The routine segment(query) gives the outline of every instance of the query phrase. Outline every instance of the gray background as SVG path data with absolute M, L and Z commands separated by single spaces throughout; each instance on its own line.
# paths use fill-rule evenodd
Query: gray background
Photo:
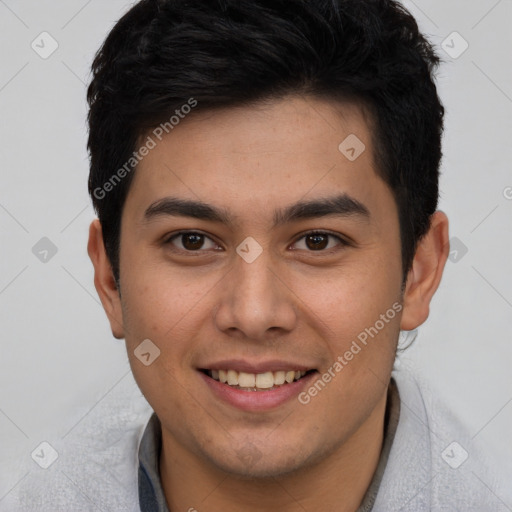
M 134 389 L 123 341 L 114 340 L 93 285 L 92 266 L 85 251 L 89 225 L 94 216 L 87 193 L 86 113 L 85 92 L 92 57 L 112 25 L 130 7 L 128 1 L 72 0 L 64 1 L 0 0 L 1 67 L 0 72 L 0 230 L 1 236 L 0 323 L 2 331 L 0 358 L 0 505 L 21 480 L 43 470 L 34 463 L 30 472 L 21 471 L 20 457 L 26 459 L 43 440 L 55 445 L 121 383 Z M 420 329 L 416 342 L 400 359 L 425 377 L 486 448 L 496 470 L 512 481 L 512 371 L 512 174 L 510 165 L 512 153 L 512 61 L 512 0 L 448 1 L 418 0 L 404 2 L 446 61 L 438 74 L 439 93 L 447 110 L 441 183 L 442 195 L 440 206 L 451 219 L 452 254 L 441 285 L 433 302 L 430 319 Z M 39 52 L 51 50 L 52 41 L 41 32 L 47 31 L 58 44 L 57 50 L 45 60 L 31 47 L 33 40 Z M 502 498 L 512 511 L 512 490 Z M 57 251 L 55 255 L 42 237 L 48 237 Z M 461 55 L 466 40 L 469 46 Z

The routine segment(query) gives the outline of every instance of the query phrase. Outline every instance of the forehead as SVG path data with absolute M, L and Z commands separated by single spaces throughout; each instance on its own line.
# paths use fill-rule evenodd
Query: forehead
M 287 205 L 299 200 L 342 193 L 371 202 L 374 194 L 390 192 L 375 171 L 369 120 L 359 106 L 349 103 L 341 103 L 302 97 L 291 97 L 245 107 L 229 108 L 195 113 L 185 118 L 159 141 L 151 131 L 142 138 L 152 137 L 155 146 L 138 165 L 127 199 L 126 208 L 136 211 L 136 217 L 141 218 L 149 205 L 166 196 L 183 197 L 218 205 L 233 211 L 233 215 L 240 216 L 255 211 L 272 221 L 277 205 Z

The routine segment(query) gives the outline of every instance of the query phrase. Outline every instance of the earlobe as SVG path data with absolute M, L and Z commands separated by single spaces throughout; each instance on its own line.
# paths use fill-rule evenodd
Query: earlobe
M 91 224 L 89 230 L 89 237 L 87 250 L 94 267 L 94 284 L 110 323 L 113 336 L 118 339 L 124 338 L 124 333 L 122 311 L 119 291 L 116 284 L 109 259 L 106 253 L 104 245 L 101 222 L 96 218 Z
M 419 243 L 415 255 L 407 280 L 403 301 L 404 308 L 400 326 L 402 330 L 413 330 L 428 319 L 430 302 L 440 283 L 445 265 L 449 254 L 449 247 L 448 218 L 442 211 L 436 211 L 432 216 L 429 230 Z

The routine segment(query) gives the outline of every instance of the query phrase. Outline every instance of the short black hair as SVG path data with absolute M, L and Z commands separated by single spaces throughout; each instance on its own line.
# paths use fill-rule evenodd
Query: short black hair
M 89 192 L 102 226 L 105 247 L 115 278 L 119 284 L 120 221 L 123 207 L 137 163 L 134 153 L 148 129 L 166 122 L 169 131 L 171 116 L 193 100 L 194 112 L 248 105 L 263 100 L 297 94 L 337 101 L 356 101 L 371 113 L 374 155 L 378 173 L 392 191 L 398 207 L 404 280 L 412 263 L 418 242 L 428 230 L 431 216 L 437 208 L 439 171 L 444 111 L 434 83 L 434 72 L 441 60 L 420 30 L 413 16 L 395 0 L 142 0 L 130 9 L 116 24 L 97 53 L 92 66 L 93 77 L 88 89 L 89 129 L 88 147 L 90 158 Z

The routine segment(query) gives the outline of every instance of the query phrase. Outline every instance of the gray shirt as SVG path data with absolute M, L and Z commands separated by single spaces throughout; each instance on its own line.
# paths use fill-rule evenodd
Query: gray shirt
M 63 440 L 48 439 L 58 453 L 58 459 L 46 470 L 34 466 L 34 459 L 26 456 L 28 448 L 33 450 L 32 439 L 22 446 L 19 457 L 20 473 L 26 475 L 0 501 L 1 511 L 52 512 L 63 510 L 74 512 L 114 511 L 119 512 L 167 511 L 158 471 L 161 436 L 160 425 L 133 378 L 127 376 L 118 383 Z M 491 466 L 479 437 L 471 434 L 416 369 L 412 371 L 402 363 L 393 370 L 392 376 L 400 396 L 390 388 L 391 398 L 385 423 L 386 428 L 381 460 L 359 510 L 377 512 L 512 512 L 510 474 L 498 476 L 496 471 L 504 468 Z
M 158 417 L 153 413 L 144 431 L 139 448 L 139 459 L 138 478 L 139 500 L 141 512 L 169 512 L 162 486 L 159 469 L 159 456 L 161 448 L 161 426 Z M 388 397 L 386 407 L 384 426 L 384 440 L 378 465 L 362 502 L 356 512 L 369 512 L 373 510 L 373 506 L 378 493 L 381 481 L 384 474 L 400 416 L 400 399 L 396 382 L 392 378 L 388 390 Z

